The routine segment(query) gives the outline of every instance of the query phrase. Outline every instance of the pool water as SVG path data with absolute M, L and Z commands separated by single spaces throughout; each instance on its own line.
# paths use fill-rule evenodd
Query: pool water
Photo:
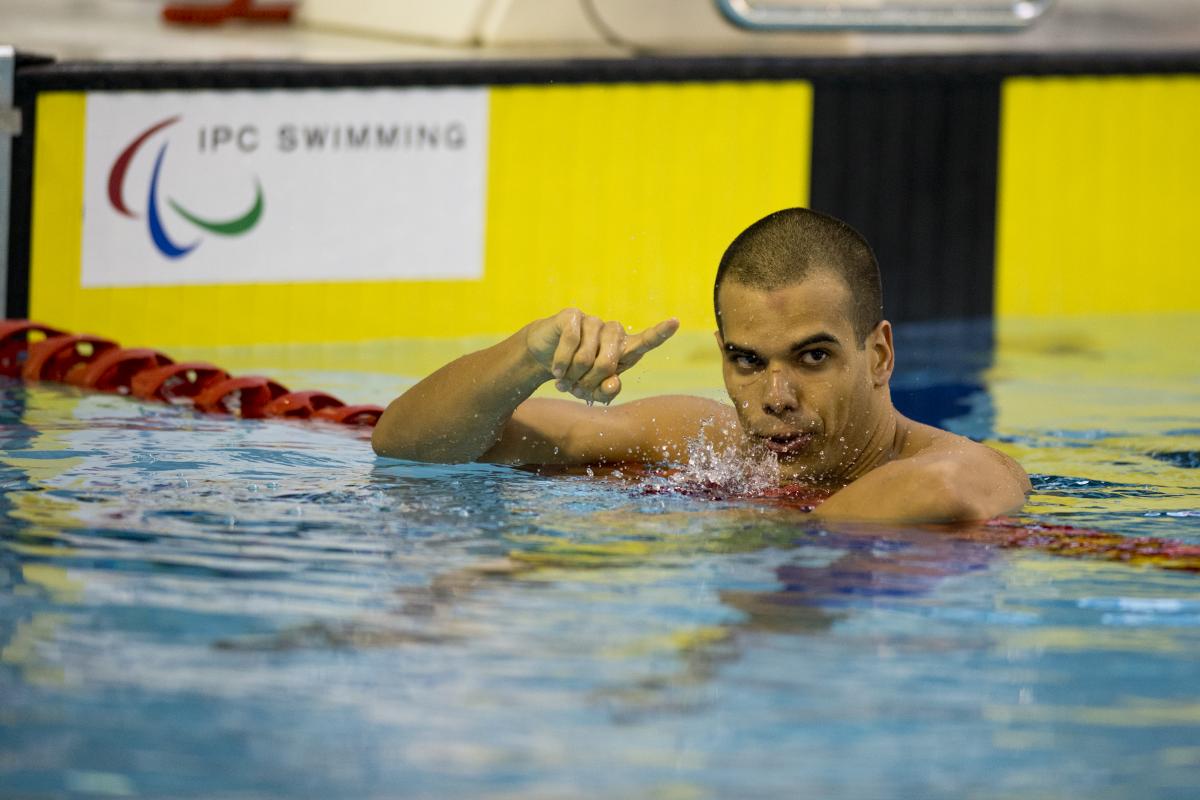
M 755 499 L 707 500 L 664 478 L 548 476 L 493 466 L 434 466 L 374 458 L 366 439 L 333 427 L 233 420 L 60 388 L 4 383 L 0 393 L 0 796 L 10 797 L 951 798 L 1194 798 L 1200 788 L 1200 574 L 1188 560 L 1126 561 L 1108 551 L 1008 545 L 994 530 L 815 525 L 799 510 Z M 896 404 L 917 417 L 994 444 L 1020 459 L 1033 475 L 1035 493 L 1017 525 L 1059 525 L 1200 546 L 1200 382 L 1195 365 L 1200 319 L 1181 317 L 1041 323 L 923 323 L 899 331 Z M 334 370 L 318 356 L 291 355 L 284 382 L 340 390 L 348 401 L 383 401 L 428 367 L 428 344 L 417 358 L 380 358 L 397 369 Z M 631 395 L 690 389 L 721 396 L 712 340 L 681 335 L 627 381 Z M 271 366 L 278 353 L 223 354 L 231 369 Z

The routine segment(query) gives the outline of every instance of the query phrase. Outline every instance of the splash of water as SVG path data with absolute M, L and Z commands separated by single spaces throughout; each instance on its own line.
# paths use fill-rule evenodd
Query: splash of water
M 673 493 L 705 496 L 719 499 L 760 495 L 779 486 L 781 474 L 778 460 L 775 454 L 764 449 L 749 451 L 730 444 L 719 446 L 710 434 L 714 421 L 708 420 L 696 436 L 686 441 L 686 459 L 681 463 L 668 465 L 670 468 L 644 484 L 643 488 L 652 493 Z

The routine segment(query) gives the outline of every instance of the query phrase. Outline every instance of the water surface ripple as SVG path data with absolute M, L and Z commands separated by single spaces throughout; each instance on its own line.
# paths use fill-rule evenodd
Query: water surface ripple
M 0 795 L 20 797 L 519 797 L 1192 798 L 1200 779 L 1200 573 L 1001 546 L 993 532 L 813 524 L 802 512 L 746 498 L 717 501 L 605 476 L 547 476 L 492 466 L 445 467 L 375 459 L 366 441 L 335 428 L 224 419 L 73 391 L 6 384 L 0 388 Z M 1155 406 L 1096 399 L 1075 425 L 1052 420 L 1040 429 L 1012 411 L 1054 378 L 1007 371 L 1002 360 L 967 365 L 974 389 L 926 391 L 946 377 L 918 369 L 897 383 L 907 402 L 936 402 L 944 424 L 1011 449 L 1034 471 L 1034 495 L 1023 523 L 1068 525 L 1200 545 L 1200 491 L 1185 453 L 1198 448 L 1196 421 L 1165 405 L 1191 403 L 1192 383 L 1162 381 Z

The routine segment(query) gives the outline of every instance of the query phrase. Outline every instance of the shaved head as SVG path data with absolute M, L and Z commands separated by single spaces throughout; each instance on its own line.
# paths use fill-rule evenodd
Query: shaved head
M 765 292 L 798 283 L 816 273 L 832 274 L 845 283 L 851 296 L 850 316 L 859 346 L 863 346 L 867 336 L 882 319 L 882 291 L 878 264 L 870 246 L 860 234 L 847 224 L 835 218 L 804 208 L 791 208 L 776 212 L 754 223 L 737 237 L 726 250 L 719 265 L 714 287 L 714 305 L 719 329 L 723 329 L 719 299 L 720 286 L 728 280 Z

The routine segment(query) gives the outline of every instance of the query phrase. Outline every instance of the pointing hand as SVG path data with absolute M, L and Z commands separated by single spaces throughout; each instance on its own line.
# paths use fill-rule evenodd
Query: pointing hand
M 628 334 L 620 323 L 585 314 L 577 309 L 568 308 L 551 317 L 531 324 L 526 332 L 526 345 L 533 358 L 546 369 L 555 380 L 556 388 L 584 400 L 608 403 L 622 390 L 619 374 L 633 366 L 647 353 L 667 341 L 679 327 L 678 319 L 668 319 L 637 334 Z

